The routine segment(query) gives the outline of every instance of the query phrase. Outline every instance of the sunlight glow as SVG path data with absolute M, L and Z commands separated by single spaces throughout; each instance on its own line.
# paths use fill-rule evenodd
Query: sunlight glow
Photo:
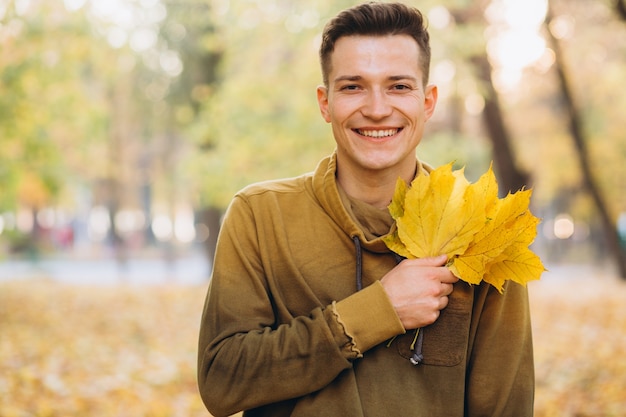
M 556 238 L 561 240 L 568 239 L 574 235 L 575 229 L 575 225 L 573 220 L 570 215 L 562 214 L 555 219 L 554 224 L 554 234 Z
M 485 102 L 484 97 L 480 94 L 476 93 L 472 93 L 466 97 L 464 102 L 465 108 L 468 114 L 476 116 L 481 114 L 485 106 Z
M 547 11 L 547 0 L 528 0 L 524 2 L 513 0 L 494 0 L 486 10 L 485 15 L 490 24 L 487 34 L 488 38 L 488 54 L 495 68 L 494 78 L 497 88 L 505 90 L 516 86 L 521 78 L 524 69 L 545 58 L 546 43 L 539 33 Z M 543 64 L 547 63 L 544 59 Z
M 106 38 L 109 44 L 115 49 L 122 48 L 126 44 L 128 39 L 128 35 L 126 31 L 119 27 L 112 27 L 107 31 Z
M 66 10 L 72 12 L 72 11 L 76 11 L 82 8 L 85 4 L 87 0 L 63 0 Z
M 193 241 L 196 237 L 196 229 L 195 229 L 193 212 L 190 210 L 181 210 L 176 213 L 176 216 L 174 226 L 174 234 L 176 238 L 179 242 L 185 243 L 189 243 Z
M 129 42 L 131 49 L 137 52 L 141 52 L 146 51 L 156 46 L 158 38 L 157 34 L 155 30 L 150 28 L 141 28 L 132 32 Z
M 452 18 L 451 14 L 445 6 L 437 6 L 428 11 L 428 21 L 431 26 L 438 29 L 444 29 L 450 25 Z
M 88 226 L 88 235 L 90 240 L 98 242 L 105 240 L 110 229 L 111 225 L 109 210 L 103 206 L 94 206 L 89 213 Z
M 162 69 L 164 71 L 171 77 L 176 77 L 182 73 L 183 69 L 183 64 L 177 52 L 170 50 L 161 53 L 159 57 L 159 62 Z
M 541 58 L 546 46 L 545 40 L 539 34 L 531 32 L 527 30 L 511 30 L 501 34 L 489 42 L 488 47 L 488 54 L 495 59 L 498 65 L 517 69 L 521 69 Z
M 292 33 L 297 33 L 305 29 L 314 27 L 318 24 L 319 16 L 317 12 L 313 10 L 308 10 L 298 14 L 293 14 L 289 15 L 285 21 L 285 26 L 287 30 Z
M 26 14 L 28 11 L 31 5 L 31 0 L 14 0 L 14 5 L 15 11 L 18 16 L 22 16 Z
M 514 0 L 494 0 L 487 9 L 486 14 L 487 19 L 491 22 L 503 23 L 512 28 L 520 28 L 537 27 L 541 25 L 545 17 L 547 10 L 547 0 L 528 0 L 524 1 Z
M 450 83 L 454 78 L 456 74 L 456 67 L 453 61 L 449 60 L 442 60 L 434 65 L 431 74 L 431 79 L 433 83 L 442 85 Z
M 105 1 L 91 0 L 64 0 L 66 9 L 70 11 L 77 10 L 88 5 L 90 14 L 94 20 L 96 26 L 113 48 L 120 48 L 127 44 L 136 52 L 143 52 L 155 47 L 158 39 L 158 24 L 166 18 L 167 14 L 165 6 L 158 0 L 136 0 L 132 1 L 122 0 L 109 0 Z
M 228 0 L 215 0 L 212 4 L 214 11 L 217 16 L 225 16 L 228 12 L 230 8 L 230 1 Z
M 136 54 L 120 54 L 120 63 L 129 71 L 135 64 L 134 59 L 130 60 L 129 56 L 139 57 L 148 68 L 156 72 L 161 72 L 171 79 L 175 78 L 181 75 L 184 69 L 184 64 L 178 52 L 160 39 L 159 33 L 162 23 L 167 17 L 167 10 L 162 0 L 62 0 L 67 11 L 76 11 L 84 7 L 94 29 L 104 38 L 113 49 L 129 48 Z M 157 83 L 151 83 L 145 88 L 144 92 L 147 97 L 156 102 L 163 100 L 167 94 L 170 87 L 170 80 L 163 79 Z M 187 34 L 184 26 L 180 25 L 168 28 L 169 39 L 180 42 Z M 25 3 L 31 0 L 20 0 Z
M 575 21 L 573 17 L 568 15 L 561 15 L 554 18 L 550 23 L 550 32 L 558 39 L 566 39 L 571 37 L 574 33 Z
M 167 215 L 161 214 L 154 217 L 151 226 L 152 231 L 154 235 L 157 240 L 162 242 L 166 242 L 172 239 L 173 233 L 173 227 L 171 219 Z
M 139 210 L 130 210 L 124 209 L 117 212 L 115 216 L 115 227 L 117 232 L 121 235 L 125 235 L 142 230 L 145 226 L 146 222 L 145 216 L 143 212 Z

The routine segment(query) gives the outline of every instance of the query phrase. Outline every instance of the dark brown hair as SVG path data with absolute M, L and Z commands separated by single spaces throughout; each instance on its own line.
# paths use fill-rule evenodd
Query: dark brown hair
M 324 85 L 328 86 L 328 75 L 331 70 L 331 55 L 338 39 L 345 36 L 372 36 L 405 35 L 411 36 L 419 45 L 424 85 L 428 82 L 431 52 L 430 51 L 429 36 L 423 15 L 418 9 L 399 3 L 387 3 L 369 2 L 344 10 L 326 24 L 322 36 L 322 41 L 319 52 Z

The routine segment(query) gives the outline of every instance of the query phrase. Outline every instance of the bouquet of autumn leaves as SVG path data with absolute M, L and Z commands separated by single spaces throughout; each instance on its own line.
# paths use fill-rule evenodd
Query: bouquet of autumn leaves
M 389 249 L 406 258 L 422 258 L 446 254 L 449 260 L 447 266 L 456 277 L 471 284 L 479 284 L 483 279 L 502 292 L 505 280 L 512 280 L 525 286 L 528 281 L 539 279 L 545 269 L 539 257 L 528 248 L 536 236 L 539 219 L 529 211 L 531 190 L 522 190 L 498 199 L 498 188 L 495 176 L 491 168 L 474 183 L 469 183 L 462 169 L 453 171 L 451 162 L 434 170 L 428 175 L 418 175 L 409 187 L 403 180 L 399 179 L 389 210 L 396 223 L 395 231 L 383 239 Z

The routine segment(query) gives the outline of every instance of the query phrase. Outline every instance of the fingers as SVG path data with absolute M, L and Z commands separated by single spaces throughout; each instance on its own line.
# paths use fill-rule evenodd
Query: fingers
M 443 296 L 447 296 L 451 294 L 453 292 L 453 288 L 454 288 L 452 283 L 446 283 L 442 282 L 441 285 L 442 290 L 441 291 L 441 295 Z
M 424 258 L 414 259 L 407 259 L 402 261 L 406 266 L 417 267 L 432 267 L 436 268 L 436 272 L 437 278 L 440 282 L 450 284 L 456 283 L 459 279 L 445 266 L 448 259 L 446 254 L 435 257 Z
M 450 272 L 446 267 L 447 273 L 445 273 L 441 274 L 440 278 L 442 283 L 445 284 L 450 284 L 450 285 L 459 281 L 459 280 L 460 279 Z
M 439 300 L 439 311 L 440 311 L 447 307 L 447 306 L 449 302 L 449 297 L 447 296 L 441 296 Z
M 445 254 L 434 257 L 423 258 L 406 260 L 402 262 L 411 262 L 421 266 L 444 266 L 449 258 Z

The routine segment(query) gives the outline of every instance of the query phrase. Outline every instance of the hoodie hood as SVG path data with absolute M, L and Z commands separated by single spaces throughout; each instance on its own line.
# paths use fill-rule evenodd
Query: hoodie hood
M 384 236 L 369 239 L 359 225 L 346 208 L 342 200 L 336 179 L 337 165 L 337 156 L 335 151 L 331 155 L 321 160 L 316 169 L 312 178 L 312 192 L 319 203 L 336 224 L 340 226 L 345 233 L 353 239 L 357 236 L 363 249 L 377 253 L 386 253 L 390 252 L 381 238 Z M 426 176 L 432 170 L 429 166 L 422 164 L 416 157 L 417 171 L 418 175 L 422 173 Z M 395 225 L 393 225 L 389 232 L 393 231 Z

